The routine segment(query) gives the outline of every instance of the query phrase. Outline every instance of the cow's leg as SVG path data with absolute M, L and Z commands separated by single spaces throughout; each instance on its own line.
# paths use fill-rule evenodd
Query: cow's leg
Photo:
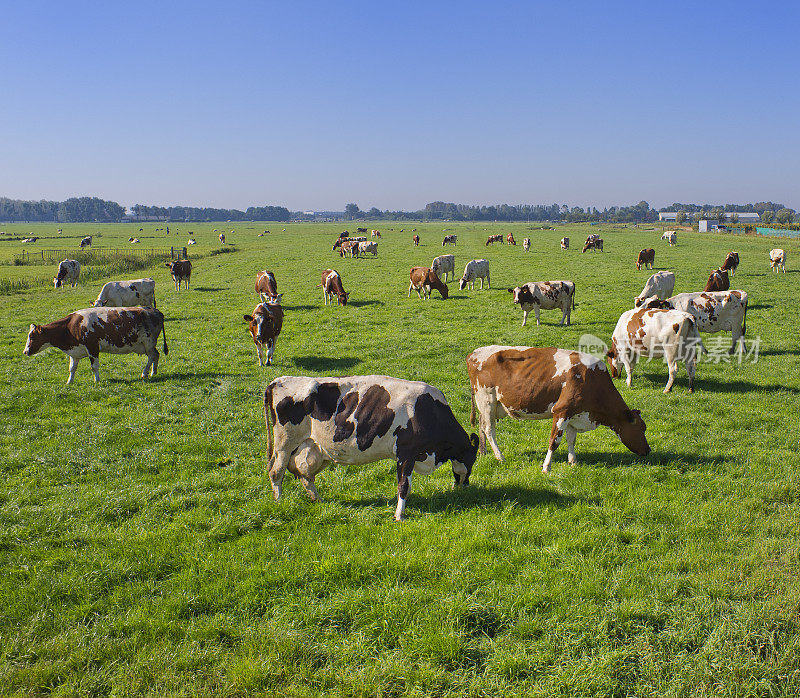
M 494 391 L 490 388 L 484 388 L 478 387 L 475 394 L 475 401 L 479 414 L 479 448 L 482 455 L 486 453 L 486 442 L 488 442 L 497 460 L 504 463 L 504 458 L 496 441 L 497 401 Z
M 276 339 L 273 338 L 268 344 L 267 356 L 266 365 L 271 365 L 273 356 L 274 354 Z
M 566 320 L 567 316 L 567 312 L 562 306 L 562 318 L 559 324 L 559 326 L 563 326 Z M 569 324 L 567 321 L 567 325 Z
M 90 355 L 90 361 L 93 373 L 94 373 L 94 379 L 95 383 L 99 382 L 100 378 L 99 373 L 99 356 Z
M 148 359 L 141 376 L 143 380 L 149 375 L 156 375 L 157 366 L 159 355 L 158 351 L 154 348 L 152 352 L 148 352 L 147 355 Z
M 563 425 L 564 419 L 554 414 L 549 447 L 546 457 L 543 463 L 542 472 L 549 474 L 553 453 L 560 443 L 562 437 L 564 432 Z
M 486 278 L 487 284 L 487 288 L 490 289 L 491 289 L 490 276 L 489 272 L 488 274 L 487 272 Z
M 527 318 L 528 318 L 529 310 L 524 310 L 523 308 L 523 320 L 522 325 L 523 327 L 526 326 Z
M 413 282 L 411 283 L 410 283 L 408 291 L 408 297 L 410 297 L 413 286 Z
M 315 475 L 323 469 L 325 464 L 323 460 L 321 451 L 315 442 L 310 438 L 305 441 L 290 460 L 288 468 L 300 481 L 311 500 L 316 502 L 321 500 L 315 486 Z
M 539 326 L 540 324 L 540 309 L 538 305 L 534 305 L 534 310 L 536 321 L 536 325 Z
M 157 374 L 158 365 L 160 358 L 160 354 L 154 346 L 153 351 L 151 374 L 150 372 L 151 377 Z
M 568 424 L 565 429 L 565 434 L 568 450 L 568 463 L 572 465 L 578 464 L 575 452 L 575 445 L 577 434 L 577 429 Z
M 668 366 L 669 375 L 667 383 L 663 392 L 667 393 L 671 391 L 675 379 L 677 375 L 678 368 L 677 351 L 671 347 L 665 347 L 664 356 Z M 687 364 L 687 371 L 688 369 L 688 362 Z
M 291 457 L 285 450 L 276 450 L 271 460 L 269 471 L 269 475 L 275 500 L 277 501 L 281 498 L 283 478 Z
M 78 365 L 80 359 L 72 356 L 69 356 L 69 376 L 67 382 L 68 385 L 73 382 Z
M 626 372 L 626 383 L 629 388 L 632 384 L 632 377 L 633 371 L 637 362 L 637 355 L 633 352 L 622 352 L 620 357 Z
M 410 490 L 411 481 L 413 472 L 414 461 L 399 463 L 397 465 L 398 489 L 398 501 L 394 517 L 397 522 L 403 520 L 407 497 Z
M 263 347 L 261 343 L 257 342 L 256 341 L 256 346 L 258 357 L 259 366 L 263 366 L 264 362 L 264 358 Z

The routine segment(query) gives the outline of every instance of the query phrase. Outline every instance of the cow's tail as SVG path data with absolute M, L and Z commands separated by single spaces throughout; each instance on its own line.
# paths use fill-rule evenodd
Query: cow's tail
M 572 305 L 572 306 L 573 311 L 576 307 L 575 299 L 576 289 L 576 285 L 573 281 Z
M 742 334 L 743 338 L 746 333 L 746 319 L 748 303 L 746 299 L 744 305 L 745 305 L 743 318 L 742 329 Z
M 266 387 L 264 398 L 264 410 L 265 420 L 268 436 L 268 457 L 272 459 L 274 445 L 273 436 L 273 431 L 270 416 L 273 412 L 273 400 L 272 383 Z
M 476 407 L 475 396 L 474 392 L 471 387 L 471 405 L 470 420 L 470 424 L 474 426 L 476 423 Z
M 165 320 L 162 313 L 162 334 L 163 350 L 165 355 L 168 355 L 168 348 L 166 336 L 166 327 Z

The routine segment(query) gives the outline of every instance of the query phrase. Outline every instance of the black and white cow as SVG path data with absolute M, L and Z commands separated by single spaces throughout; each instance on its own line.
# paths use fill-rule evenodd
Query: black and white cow
M 397 464 L 398 498 L 394 519 L 402 520 L 413 473 L 428 474 L 450 459 L 456 485 L 467 485 L 477 453 L 478 439 L 476 434 L 468 435 L 456 419 L 443 394 L 436 388 L 425 383 L 378 375 L 343 377 L 279 377 L 266 388 L 264 399 L 264 409 L 269 442 L 269 474 L 275 499 L 280 499 L 284 474 L 287 469 L 299 479 L 312 500 L 320 500 L 314 484 L 314 477 L 331 462 L 354 465 L 361 465 L 385 459 L 395 460 Z
M 515 304 L 519 305 L 523 311 L 523 321 L 522 326 L 526 325 L 528 315 L 531 309 L 535 311 L 536 325 L 540 325 L 539 310 L 562 309 L 563 316 L 559 325 L 563 325 L 565 321 L 568 326 L 570 325 L 571 311 L 575 306 L 575 283 L 571 281 L 562 281 L 530 282 L 514 288 L 509 288 L 508 292 L 513 294 Z
M 69 283 L 72 287 L 76 286 L 80 273 L 80 263 L 76 260 L 67 259 L 60 262 L 56 277 L 53 279 L 55 288 L 64 287 Z

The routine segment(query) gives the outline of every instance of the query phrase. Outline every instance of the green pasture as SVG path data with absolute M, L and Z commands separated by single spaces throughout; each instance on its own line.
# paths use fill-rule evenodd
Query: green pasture
M 658 239 L 662 230 L 580 225 L 413 223 L 365 224 L 382 232 L 378 258 L 342 259 L 330 249 L 343 224 L 225 223 L 156 225 L 44 224 L 0 224 L 0 409 L 0 695 L 364 696 L 791 696 L 800 694 L 800 446 L 799 241 L 682 232 L 674 249 Z M 605 340 L 652 272 L 634 269 L 635 254 L 644 247 L 656 248 L 656 268 L 676 271 L 676 292 L 699 290 L 730 249 L 739 251 L 742 263 L 731 285 L 748 292 L 747 339 L 760 338 L 758 361 L 700 363 L 693 395 L 682 367 L 672 394 L 663 395 L 667 367 L 657 361 L 638 365 L 632 388 L 616 383 L 629 406 L 642 411 L 652 454 L 639 459 L 605 428 L 577 437 L 578 466 L 568 466 L 562 444 L 549 477 L 540 473 L 551 423 L 500 421 L 497 436 L 508 463 L 480 456 L 467 489 L 452 491 L 450 467 L 413 480 L 405 523 L 394 523 L 395 464 L 333 468 L 316 478 L 323 503 L 310 503 L 297 482 L 287 479 L 282 502 L 274 503 L 269 485 L 262 403 L 264 386 L 277 375 L 385 374 L 428 382 L 443 390 L 460 422 L 471 432 L 465 355 L 486 343 L 576 348 L 585 333 Z M 145 357 L 100 355 L 101 383 L 94 385 L 88 361 L 81 361 L 74 385 L 67 387 L 68 361 L 59 350 L 23 358 L 28 325 L 52 321 L 91 304 L 105 280 L 153 276 L 170 348 L 155 380 L 141 381 Z M 176 292 L 164 263 L 103 277 L 105 261 L 74 289 L 52 289 L 55 265 L 13 263 L 22 250 L 78 250 L 79 238 L 92 233 L 94 251 L 183 247 L 193 230 L 191 289 Z M 492 290 L 459 291 L 453 282 L 449 300 L 408 298 L 408 270 L 453 252 L 458 273 L 472 257 L 490 260 Z M 260 367 L 242 315 L 255 307 L 254 279 L 260 269 L 275 271 L 286 315 L 272 367 Z M 559 328 L 557 310 L 524 327 L 506 289 L 525 281 L 571 278 L 578 285 L 572 327 Z M 319 274 L 327 267 L 338 269 L 352 301 L 345 307 L 324 307 Z M 769 271 L 768 249 L 787 249 L 787 274 Z M 580 253 L 590 231 L 604 236 L 605 253 Z M 488 233 L 511 231 L 519 244 L 484 246 Z M 221 254 L 215 230 L 225 232 L 231 253 Z M 458 246 L 441 248 L 445 233 L 458 234 Z M 16 291 L 2 281 L 24 280 L 29 287 Z M 560 251 L 558 239 L 570 236 L 572 249 Z M 529 254 L 520 246 L 525 235 L 533 239 Z M 38 235 L 33 245 L 11 239 Z M 414 227 L 423 244 L 411 246 Z

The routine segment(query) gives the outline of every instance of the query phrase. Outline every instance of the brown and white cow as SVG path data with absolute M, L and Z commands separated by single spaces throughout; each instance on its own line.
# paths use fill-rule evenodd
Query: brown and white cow
M 739 256 L 738 252 L 733 251 L 728 253 L 720 269 L 723 271 L 729 271 L 732 277 L 736 272 L 739 265 Z
M 632 381 L 632 373 L 640 357 L 663 357 L 668 367 L 669 375 L 664 392 L 670 392 L 677 374 L 678 362 L 683 360 L 689 377 L 689 392 L 693 392 L 697 352 L 704 350 L 693 315 L 682 311 L 666 309 L 650 309 L 645 307 L 627 311 L 620 316 L 612 336 L 611 346 L 607 353 L 611 368 L 611 375 L 616 378 L 621 372 L 623 365 L 626 371 L 626 383 L 630 388 Z
M 509 288 L 508 292 L 513 294 L 515 304 L 520 306 L 523 311 L 523 328 L 526 324 L 528 315 L 531 309 L 534 310 L 537 326 L 540 325 L 540 310 L 562 309 L 562 318 L 559 325 L 570 325 L 571 311 L 575 306 L 575 282 L 559 280 L 557 281 L 529 282 L 519 287 Z
M 298 478 L 313 501 L 320 499 L 314 483 L 315 476 L 332 462 L 356 466 L 386 459 L 396 460 L 398 500 L 394 516 L 399 522 L 403 518 L 413 472 L 427 476 L 449 459 L 457 486 L 468 485 L 477 452 L 478 436 L 468 434 L 458 422 L 441 391 L 425 383 L 377 375 L 343 377 L 279 377 L 265 389 L 264 408 L 269 446 L 269 475 L 275 499 L 280 499 L 286 469 Z
M 187 291 L 189 287 L 192 268 L 192 264 L 190 260 L 177 260 L 179 261 L 167 262 L 164 265 L 169 268 L 177 291 L 181 289 L 181 283 L 185 281 Z
M 322 284 L 323 292 L 326 306 L 330 300 L 331 306 L 333 303 L 333 299 L 337 298 L 337 304 L 346 305 L 349 298 L 349 292 L 345 292 L 343 286 L 341 278 L 338 272 L 332 269 L 327 269 L 322 272 Z
M 439 291 L 443 299 L 447 299 L 449 295 L 448 287 L 442 282 L 436 273 L 431 268 L 425 267 L 413 267 L 410 271 L 410 283 L 408 293 L 409 298 L 412 290 L 416 289 L 419 297 L 423 299 L 430 299 L 433 288 Z
M 652 275 L 646 283 L 642 292 L 634 300 L 635 307 L 639 307 L 648 299 L 655 296 L 660 299 L 666 299 L 671 295 L 674 289 L 675 281 L 675 274 L 670 271 L 659 271 Z
M 142 378 L 156 374 L 160 354 L 156 348 L 158 336 L 164 329 L 164 316 L 159 310 L 147 308 L 133 308 L 104 307 L 79 310 L 59 320 L 43 325 L 30 324 L 27 341 L 23 354 L 29 357 L 48 347 L 55 347 L 63 351 L 69 358 L 69 374 L 67 385 L 73 382 L 80 359 L 89 356 L 95 382 L 99 382 L 99 353 L 124 354 L 132 353 L 147 354 L 148 360 L 142 373 Z M 165 355 L 169 352 L 164 332 L 163 347 Z
M 531 244 L 531 238 L 527 237 L 523 239 L 523 243 L 522 244 L 524 251 L 528 252 L 530 250 Z
M 420 238 L 418 234 L 417 236 L 416 234 L 412 236 L 413 245 L 415 246 L 419 246 L 420 242 Z
M 587 240 L 582 250 L 584 252 L 591 250 L 603 252 L 603 240 L 597 235 L 591 235 Z
M 381 233 L 377 230 L 372 230 L 371 233 L 371 237 L 381 239 L 382 237 Z
M 655 250 L 651 248 L 647 248 L 640 251 L 637 258 L 636 265 L 637 271 L 643 266 L 652 270 L 655 256 Z
M 132 307 L 136 306 L 151 307 L 156 307 L 155 294 L 155 281 L 150 278 L 109 282 L 104 285 L 92 307 Z
M 638 410 L 630 410 L 613 384 L 603 361 L 589 354 L 562 349 L 501 346 L 483 346 L 472 352 L 466 359 L 472 394 L 471 424 L 475 424 L 476 408 L 479 415 L 480 453 L 485 454 L 487 440 L 497 460 L 504 461 L 495 437 L 496 421 L 506 415 L 516 419 L 553 419 L 548 451 L 542 469 L 544 473 L 549 473 L 553 454 L 566 434 L 569 464 L 576 464 L 575 443 L 577 434 L 595 429 L 601 425 L 611 428 L 626 447 L 638 455 L 645 456 L 651 452 L 645 436 L 646 426 Z
M 443 237 L 442 247 L 446 244 L 451 244 L 456 245 L 457 243 L 457 236 L 455 235 L 447 235 Z
M 721 269 L 717 269 L 711 273 L 704 289 L 703 290 L 707 292 L 711 292 L 726 291 L 730 289 L 730 284 L 728 272 Z
M 455 269 L 454 258 L 453 254 L 438 256 L 432 260 L 431 268 L 438 277 L 447 283 L 448 277 L 447 279 L 448 272 L 451 276 L 451 281 L 454 277 Z
M 226 238 L 224 233 L 220 233 L 218 237 L 221 244 L 225 244 Z
M 92 236 L 86 236 L 80 241 L 79 246 L 82 248 L 86 247 L 91 246 L 92 242 Z
M 493 234 L 488 237 L 486 242 L 486 246 L 492 245 L 497 242 L 503 243 L 503 234 Z
M 261 298 L 264 303 L 277 298 L 279 303 L 283 294 L 278 295 L 277 288 L 277 284 L 274 273 L 266 270 L 258 272 L 255 284 L 255 291 Z
M 775 248 L 770 251 L 770 259 L 771 269 L 774 269 L 776 273 L 782 270 L 785 274 L 785 268 L 786 254 L 784 250 L 779 248 Z
M 281 331 L 284 315 L 280 302 L 280 294 L 273 299 L 257 305 L 251 315 L 243 315 L 244 320 L 249 323 L 248 328 L 257 349 L 259 365 L 264 365 L 264 345 L 267 348 L 266 366 L 271 364 L 277 338 Z
M 370 252 L 373 256 L 377 256 L 378 252 L 378 243 L 369 241 L 358 242 L 358 253 L 360 257 Z
M 466 264 L 463 275 L 459 281 L 459 289 L 463 290 L 468 287 L 470 290 L 474 290 L 474 284 L 476 279 L 480 278 L 481 284 L 481 290 L 483 290 L 484 284 L 486 278 L 487 288 L 491 289 L 490 279 L 489 262 L 484 259 L 474 259 Z
M 59 263 L 56 277 L 53 279 L 55 288 L 64 287 L 68 284 L 75 288 L 80 274 L 80 264 L 77 260 L 65 259 Z
M 342 241 L 340 248 L 340 256 L 345 257 L 350 256 L 351 258 L 358 257 L 359 251 L 359 242 L 354 239 L 351 239 Z
M 654 298 L 647 299 L 643 305 L 650 308 L 655 307 L 670 308 L 686 312 L 692 315 L 700 332 L 711 333 L 729 330 L 732 334 L 732 343 L 729 353 L 734 353 L 737 343 L 740 339 L 744 351 L 744 336 L 746 332 L 746 318 L 748 302 L 748 294 L 740 289 L 723 292 L 692 292 L 678 294 L 656 303 Z
M 563 237 L 560 241 L 560 245 L 562 250 L 569 249 L 569 237 Z
M 515 246 L 517 244 L 513 236 L 513 233 L 508 233 L 506 240 L 508 244 Z

